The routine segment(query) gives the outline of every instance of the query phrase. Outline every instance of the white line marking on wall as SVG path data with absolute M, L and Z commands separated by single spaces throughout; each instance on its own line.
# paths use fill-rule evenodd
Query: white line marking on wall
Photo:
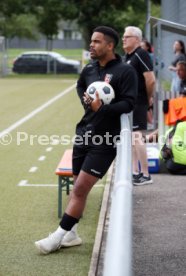
M 59 94 L 52 98 L 48 101 L 39 107 L 37 108 L 27 115 L 13 124 L 9 127 L 1 132 L 0 133 L 0 138 L 4 136 L 5 134 L 9 133 L 27 121 L 32 118 L 37 114 L 42 111 L 49 106 L 59 99 L 64 96 L 68 93 L 72 91 L 76 86 L 76 84 L 74 84 L 65 90 L 59 93 Z
M 46 158 L 46 156 L 40 156 L 38 159 L 38 161 L 44 161 Z
M 37 171 L 38 169 L 38 167 L 31 167 L 29 171 L 31 173 L 33 173 Z

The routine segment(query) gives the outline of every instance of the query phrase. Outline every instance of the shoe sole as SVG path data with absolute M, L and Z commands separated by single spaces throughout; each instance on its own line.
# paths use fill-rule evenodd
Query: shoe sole
M 80 238 L 78 238 L 69 242 L 62 242 L 61 247 L 70 247 L 77 246 L 82 244 L 82 239 Z
M 134 181 L 133 185 L 137 186 L 141 186 L 151 184 L 153 184 L 153 181 L 146 181 L 148 182 L 136 183 Z

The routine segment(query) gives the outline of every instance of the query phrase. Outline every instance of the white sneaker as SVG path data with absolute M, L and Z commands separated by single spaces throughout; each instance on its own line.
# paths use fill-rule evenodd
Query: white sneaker
M 66 234 L 66 231 L 64 230 L 59 226 L 57 230 L 49 235 L 48 237 L 41 240 L 35 242 L 35 245 L 37 249 L 38 249 L 40 253 L 44 254 L 48 254 L 59 249 L 61 247 L 61 243 L 63 239 L 65 234 Z
M 74 231 L 69 231 L 64 237 L 61 243 L 61 247 L 70 247 L 77 246 L 82 244 L 82 240 L 77 234 L 77 233 L 72 232 Z

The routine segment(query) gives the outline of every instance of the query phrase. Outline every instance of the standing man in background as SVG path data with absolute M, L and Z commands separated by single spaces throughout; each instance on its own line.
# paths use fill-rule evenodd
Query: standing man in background
M 148 163 L 146 146 L 143 140 L 143 131 L 147 131 L 147 111 L 150 104 L 151 99 L 155 90 L 155 76 L 153 70 L 153 65 L 150 58 L 149 54 L 145 50 L 141 48 L 142 35 L 142 31 L 137 27 L 129 26 L 125 28 L 122 40 L 123 40 L 123 49 L 125 53 L 125 62 L 133 66 L 136 70 L 138 78 L 138 90 L 137 103 L 133 115 L 133 179 L 133 185 L 142 185 L 149 184 L 153 183 L 152 179 L 148 171 Z

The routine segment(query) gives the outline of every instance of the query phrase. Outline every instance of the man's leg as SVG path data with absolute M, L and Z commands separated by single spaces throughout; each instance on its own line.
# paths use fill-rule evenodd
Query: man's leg
M 134 146 L 133 144 L 132 149 L 132 158 L 133 170 L 133 174 L 135 174 L 135 175 L 139 174 L 139 161 L 137 156 L 135 144 Z
M 73 189 L 71 193 L 69 202 L 66 208 L 65 213 L 75 218 L 79 219 L 81 216 L 85 207 L 87 196 L 94 185 L 98 180 L 100 178 L 98 178 L 83 171 L 80 171 L 80 172 L 75 182 Z
M 140 131 L 138 131 L 139 140 L 138 138 L 136 141 L 135 146 L 137 158 L 139 160 L 140 164 L 141 171 L 142 175 L 138 180 L 137 178 L 134 182 L 133 181 L 134 185 L 139 185 L 152 184 L 153 182 L 150 175 L 149 176 L 148 165 L 148 161 L 146 145 L 143 140 L 142 132 Z
M 82 244 L 82 239 L 79 237 L 77 229 L 78 225 L 78 223 L 74 225 L 71 230 L 67 232 L 62 240 L 61 245 L 61 247 L 70 247 L 80 245 Z M 75 186 L 75 184 L 76 180 L 78 176 L 79 175 L 73 175 L 73 180 Z M 70 201 L 72 192 L 71 191 L 68 199 L 68 203 Z
M 69 201 L 67 207 L 63 216 L 60 222 L 60 225 L 57 230 L 48 237 L 39 241 L 35 242 L 35 244 L 37 248 L 40 252 L 44 254 L 48 254 L 59 249 L 62 245 L 65 234 L 72 229 L 75 224 L 77 224 L 82 214 L 85 207 L 87 196 L 93 186 L 98 180 L 98 178 L 87 173 L 81 170 L 75 182 L 75 184 L 71 193 Z
M 78 175 L 77 177 L 75 176 L 75 181 L 73 189 L 70 195 L 68 204 L 64 214 L 60 222 L 60 225 L 56 231 L 49 237 L 36 242 L 35 244 L 37 248 L 41 253 L 46 254 L 55 251 L 63 245 L 64 238 L 68 231 L 72 230 L 73 232 L 75 226 L 78 222 L 83 213 L 85 206 L 88 194 L 93 186 L 98 180 L 104 176 L 111 164 L 115 157 L 116 153 L 116 148 L 108 146 L 104 146 L 96 147 L 90 147 L 88 153 L 86 147 L 78 147 L 74 146 L 73 153 L 73 169 L 74 175 Z
M 82 171 L 81 171 L 79 175 L 79 176 L 74 179 L 74 188 L 71 193 L 69 203 L 65 211 L 65 213 L 69 212 L 72 215 L 71 209 L 73 212 L 75 205 L 76 212 L 77 210 L 76 214 L 73 214 L 74 217 L 78 217 L 80 218 L 82 216 L 86 201 L 87 196 L 93 185 L 97 182 L 98 178 L 91 175 Z M 80 245 L 82 244 L 82 240 L 81 239 L 78 235 L 77 230 L 78 223 L 76 223 L 72 228 L 64 237 L 61 244 L 62 247 L 68 247 Z M 61 222 L 61 228 L 66 227 L 62 225 L 62 220 Z M 84 184 L 85 182 L 85 186 L 84 188 Z M 82 190 L 82 194 L 81 192 L 80 190 Z M 82 186 L 82 188 L 79 187 Z
M 132 132 L 132 157 L 133 173 L 133 183 L 140 178 L 143 174 L 141 172 L 139 161 L 139 159 L 137 153 L 137 148 L 136 146 L 139 142 L 140 136 L 139 138 L 139 133 L 137 132 Z
M 148 170 L 148 165 L 147 154 L 146 145 L 143 141 L 142 132 L 140 131 L 138 131 L 138 135 L 139 139 L 136 139 L 135 148 L 136 153 L 137 157 L 138 161 L 139 160 L 141 168 L 141 172 L 145 175 L 147 176 L 149 175 Z

